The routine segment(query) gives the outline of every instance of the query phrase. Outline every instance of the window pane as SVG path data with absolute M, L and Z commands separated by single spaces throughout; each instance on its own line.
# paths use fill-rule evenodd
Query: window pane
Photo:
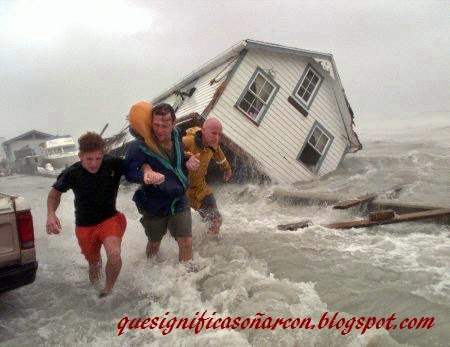
M 251 107 L 247 113 L 252 119 L 256 119 L 259 113 L 260 112 L 253 107 Z
M 320 138 L 323 133 L 318 127 L 315 127 L 314 132 L 313 130 L 313 135 L 315 136 L 317 140 Z
M 250 88 L 254 93 L 258 95 L 260 92 L 265 82 L 265 80 L 262 76 L 258 74 L 255 79 Z
M 318 82 L 319 80 L 319 79 L 316 75 L 312 78 L 312 84 L 313 82 L 315 86 Z
M 323 154 L 323 150 L 325 149 L 327 142 L 328 144 L 329 138 L 317 127 L 316 127 L 313 132 L 313 133 L 308 141 L 320 154 Z
M 321 156 L 311 145 L 307 144 L 306 145 L 301 154 L 299 160 L 305 164 L 310 170 L 314 170 Z
M 309 70 L 306 77 L 309 81 L 310 80 L 314 77 L 313 71 L 312 73 L 312 70 Z
M 267 92 L 265 88 L 261 91 L 261 92 L 259 96 L 264 102 L 267 102 L 270 95 L 270 92 Z
M 253 91 L 256 96 L 262 99 L 262 101 L 267 102 L 271 93 L 274 88 L 270 83 L 268 83 L 264 77 L 258 74 L 254 82 L 251 86 L 250 90 Z
M 71 145 L 67 146 L 64 146 L 63 149 L 65 153 L 70 152 L 72 152 L 77 150 L 76 147 L 77 146 Z
M 307 102 L 309 99 L 311 94 L 309 92 L 305 92 L 304 97 L 303 95 L 303 99 Z
M 250 104 L 254 101 L 256 97 L 250 92 L 248 91 L 244 97 L 245 100 Z
M 315 128 L 308 142 L 315 147 L 319 141 L 320 137 L 321 137 L 322 133 L 319 128 L 315 127 Z
M 301 87 L 298 93 L 299 96 L 303 98 L 303 96 L 306 90 L 304 89 L 306 88 Z
M 324 151 L 324 150 L 329 139 L 328 138 L 325 134 L 322 134 L 322 135 L 319 140 L 316 146 L 316 148 L 322 155 Z
M 255 99 L 255 100 L 252 105 L 258 112 L 259 114 L 259 111 L 263 108 L 264 104 L 263 102 L 258 99 Z
M 310 84 L 307 89 L 309 93 L 312 93 L 314 89 L 315 85 L 314 84 Z
M 250 104 L 245 100 L 243 98 L 239 104 L 239 107 L 246 112 L 247 112 L 248 108 L 249 110 Z
M 266 82 L 264 86 L 264 91 L 268 94 L 270 95 L 272 92 L 274 88 L 270 83 Z

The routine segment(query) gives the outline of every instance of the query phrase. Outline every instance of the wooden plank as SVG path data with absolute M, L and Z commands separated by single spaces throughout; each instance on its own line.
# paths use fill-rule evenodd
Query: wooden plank
M 369 212 L 369 220 L 372 221 L 380 221 L 387 220 L 391 219 L 395 217 L 395 213 L 394 211 L 390 209 L 391 210 L 385 210 Z
M 379 194 L 374 193 L 372 194 L 367 194 L 363 196 L 358 197 L 354 199 L 347 200 L 338 202 L 338 203 L 333 206 L 334 209 L 347 209 L 354 206 L 374 200 L 378 195 Z
M 417 220 L 429 218 L 439 217 L 446 216 L 450 216 L 450 209 L 439 209 L 437 210 L 425 211 L 403 214 L 395 216 L 394 218 L 380 221 L 372 221 L 368 219 L 353 221 L 349 221 L 334 223 L 325 226 L 325 227 L 336 229 L 346 229 L 355 228 L 368 227 L 376 225 L 397 223 Z
M 106 123 L 102 130 L 101 129 L 100 136 L 103 136 L 103 134 L 109 125 L 109 123 Z
M 366 194 L 366 195 L 351 199 L 339 202 L 332 207 L 335 209 L 347 209 L 354 206 L 368 202 L 372 201 L 376 198 L 379 193 L 372 193 L 370 194 Z M 397 185 L 395 186 L 394 186 L 388 190 L 386 190 L 385 194 L 388 199 L 392 199 L 397 197 L 399 193 L 402 189 L 402 185 Z
M 313 223 L 309 220 L 307 220 L 305 221 L 283 225 L 279 225 L 276 227 L 280 230 L 288 230 L 292 231 L 300 228 L 304 228 L 309 226 Z

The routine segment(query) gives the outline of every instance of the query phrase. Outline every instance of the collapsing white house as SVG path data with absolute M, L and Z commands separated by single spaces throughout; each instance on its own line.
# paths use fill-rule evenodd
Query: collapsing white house
M 348 102 L 332 55 L 251 40 L 244 40 L 190 74 L 171 88 L 155 98 L 152 103 L 166 102 L 174 107 L 180 123 L 188 122 L 192 115 L 199 114 L 203 120 L 212 115 L 221 120 L 224 130 L 223 142 L 225 146 L 247 164 L 250 163 L 274 182 L 279 183 L 293 183 L 299 181 L 307 181 L 326 174 L 336 169 L 346 154 L 363 148 L 353 128 L 353 113 Z

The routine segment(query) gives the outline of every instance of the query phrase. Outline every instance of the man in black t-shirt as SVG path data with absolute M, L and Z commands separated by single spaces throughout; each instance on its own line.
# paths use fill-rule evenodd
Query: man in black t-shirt
M 55 213 L 60 203 L 61 194 L 72 188 L 74 195 L 76 234 L 81 250 L 89 264 L 89 278 L 92 284 L 98 283 L 101 267 L 101 258 L 100 249 L 103 244 L 107 255 L 105 287 L 100 291 L 100 296 L 108 295 L 112 290 L 122 266 L 121 253 L 121 242 L 126 226 L 126 220 L 124 215 L 116 210 L 116 199 L 120 182 L 120 178 L 124 171 L 123 159 L 112 157 L 104 154 L 104 142 L 100 135 L 92 132 L 88 132 L 79 138 L 79 155 L 80 161 L 65 169 L 58 177 L 48 195 L 47 206 L 48 213 L 46 226 L 48 234 L 59 234 L 61 230 L 61 224 Z

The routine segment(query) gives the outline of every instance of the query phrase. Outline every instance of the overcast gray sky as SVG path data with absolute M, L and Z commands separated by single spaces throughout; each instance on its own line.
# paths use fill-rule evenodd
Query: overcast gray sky
M 406 117 L 410 114 L 450 111 L 450 1 L 363 1 L 308 1 L 182 0 L 148 1 L 104 0 L 48 1 L 0 0 L 0 136 L 11 138 L 33 129 L 54 134 L 70 134 L 76 137 L 88 130 L 100 131 L 106 123 L 110 124 L 105 136 L 116 132 L 123 126 L 130 107 L 135 101 L 152 99 L 204 63 L 243 39 L 247 38 L 333 54 L 350 103 L 355 111 L 357 129 L 363 122 L 392 117 Z M 372 126 L 381 126 L 376 120 Z

